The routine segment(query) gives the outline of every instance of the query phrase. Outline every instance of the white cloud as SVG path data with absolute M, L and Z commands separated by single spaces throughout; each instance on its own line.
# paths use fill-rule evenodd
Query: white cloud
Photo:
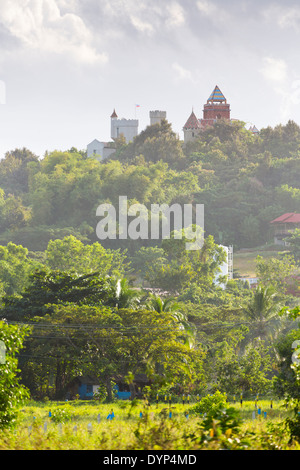
M 292 82 L 291 86 L 286 89 L 281 91 L 282 100 L 281 105 L 281 115 L 282 119 L 286 120 L 291 119 L 292 114 L 299 105 L 300 101 L 300 79 L 297 79 Z
M 12 4 L 11 0 L 1 0 L 0 21 L 8 30 L 11 34 L 20 40 L 26 47 L 43 51 L 62 54 L 67 53 L 80 62 L 90 63 L 103 62 L 107 62 L 107 55 L 104 53 L 99 53 L 93 45 L 93 39 L 91 34 L 84 22 L 80 17 L 73 13 L 69 13 L 61 14 L 58 4 L 55 0 L 27 0 L 24 4 L 24 0 L 15 0 Z
M 207 0 L 198 0 L 197 3 L 197 8 L 203 13 L 208 16 L 210 16 L 215 13 L 217 9 L 215 5 L 211 2 Z
M 183 25 L 185 22 L 185 13 L 183 8 L 176 2 L 173 3 L 167 6 L 168 18 L 167 16 L 166 23 L 167 27 L 177 27 Z
M 300 29 L 300 9 L 298 6 L 294 6 L 290 7 L 286 5 L 283 7 L 279 5 L 273 5 L 269 7 L 264 11 L 264 16 L 266 20 L 270 23 L 277 24 L 281 29 L 285 29 L 292 28 L 299 33 Z
M 131 15 L 130 17 L 132 25 L 140 32 L 142 33 L 151 34 L 154 32 L 154 28 L 152 24 L 141 19 L 134 15 Z
M 286 80 L 287 76 L 287 65 L 283 59 L 275 59 L 271 57 L 265 57 L 263 60 L 263 66 L 261 70 L 264 77 L 268 80 L 275 82 L 283 82 Z
M 264 60 L 264 64 L 262 70 L 263 76 L 272 87 L 272 88 L 279 98 L 279 107 L 280 119 L 284 121 L 290 119 L 295 111 L 296 107 L 300 102 L 300 81 L 299 79 L 291 81 L 290 77 L 294 74 L 288 68 L 286 62 L 282 59 L 275 59 L 267 56 Z
M 194 81 L 193 76 L 191 71 L 183 67 L 176 62 L 172 64 L 172 68 L 176 73 L 176 74 L 175 78 L 178 80 L 183 80 Z
M 198 9 L 200 13 L 209 18 L 213 23 L 223 22 L 226 20 L 228 20 L 229 16 L 227 12 L 219 6 L 217 6 L 210 0 L 198 0 L 196 4 Z

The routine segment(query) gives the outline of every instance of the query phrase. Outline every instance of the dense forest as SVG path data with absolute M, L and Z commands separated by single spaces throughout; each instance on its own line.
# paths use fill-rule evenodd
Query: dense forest
M 299 298 L 288 292 L 289 281 L 300 269 L 300 230 L 291 235 L 289 249 L 274 259 L 257 258 L 258 285 L 254 290 L 236 277 L 222 286 L 215 280 L 225 256 L 220 245 L 233 245 L 235 250 L 273 243 L 270 221 L 286 212 L 300 212 L 300 127 L 293 122 L 261 130 L 257 136 L 246 130 L 243 122 L 221 120 L 201 134 L 196 140 L 185 145 L 178 138 L 167 121 L 149 126 L 127 145 L 121 137 L 116 142 L 116 151 L 109 159 L 87 158 L 85 151 L 74 149 L 48 152 L 41 158 L 25 148 L 8 151 L 0 163 L 0 276 L 1 317 L 10 324 L 26 324 L 30 330 L 19 360 L 22 381 L 34 397 L 64 397 L 67 384 L 77 375 L 92 374 L 97 376 L 111 399 L 113 384 L 120 378 L 127 381 L 134 391 L 134 381 L 129 379 L 139 373 L 145 373 L 154 386 L 168 388 L 180 385 L 200 392 L 219 390 L 228 393 L 275 393 L 280 396 L 297 389 L 291 368 L 292 342 L 300 337 L 297 319 L 288 313 L 299 304 Z M 119 196 L 127 196 L 128 204 L 140 203 L 150 208 L 151 204 L 205 204 L 205 239 L 200 251 L 186 251 L 183 239 L 147 240 L 98 240 L 96 233 L 97 219 L 96 210 L 100 203 L 110 203 L 118 208 Z

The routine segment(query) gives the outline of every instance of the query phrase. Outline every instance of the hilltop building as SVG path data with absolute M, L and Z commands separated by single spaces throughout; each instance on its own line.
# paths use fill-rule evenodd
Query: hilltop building
M 231 113 L 230 106 L 225 97 L 218 86 L 215 87 L 208 99 L 206 103 L 203 107 L 203 115 L 202 119 L 197 118 L 193 109 L 191 114 L 183 127 L 184 139 L 184 144 L 193 140 L 204 130 L 209 126 L 213 126 L 215 122 L 219 119 L 223 119 L 227 120 L 232 121 L 230 113 Z M 253 125 L 249 130 L 254 134 L 258 134 L 259 132 L 257 128 Z
M 157 123 L 161 123 L 162 120 L 166 119 L 166 111 L 162 111 L 156 110 L 154 111 L 150 111 L 149 115 L 150 117 L 150 125 L 153 125 Z
M 139 122 L 137 119 L 124 119 L 126 118 L 119 119 L 115 109 L 114 110 L 110 117 L 111 121 L 111 137 L 112 141 L 108 142 L 104 142 L 97 139 L 95 139 L 87 145 L 87 156 L 90 157 L 95 156 L 101 160 L 105 159 L 115 152 L 115 140 L 122 136 L 125 138 L 126 143 L 132 142 L 138 134 L 138 130 Z M 159 123 L 164 119 L 166 119 L 166 111 L 154 110 L 156 111 L 150 111 L 149 115 L 150 119 L 150 125 L 154 124 Z
M 207 100 L 206 104 L 204 104 L 203 111 L 203 119 L 198 119 L 195 114 L 193 110 L 191 114 L 183 127 L 184 137 L 184 141 L 185 143 L 192 140 L 199 135 L 199 133 L 208 127 L 213 125 L 217 119 L 225 119 L 230 120 L 230 106 L 227 102 L 225 97 L 217 85 Z
M 87 156 L 89 157 L 94 156 L 98 156 L 101 160 L 104 159 L 108 158 L 111 154 L 115 152 L 115 148 L 111 146 L 111 143 L 107 142 L 102 142 L 96 139 L 95 139 L 87 145 Z
M 138 127 L 139 121 L 136 119 L 124 119 L 126 118 L 119 119 L 117 115 L 115 109 L 111 116 L 111 138 L 114 140 L 123 135 L 127 143 L 133 140 L 138 134 Z

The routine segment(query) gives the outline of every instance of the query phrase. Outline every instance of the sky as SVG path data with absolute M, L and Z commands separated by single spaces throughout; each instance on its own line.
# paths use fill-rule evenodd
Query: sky
M 245 122 L 247 126 L 254 125 L 259 129 L 285 123 L 291 119 L 300 125 L 300 2 L 288 0 L 136 0 L 0 0 L 0 159 L 8 151 L 25 147 L 40 157 L 53 150 L 84 149 L 93 140 L 110 141 L 110 116 L 115 108 L 119 118 L 139 119 L 139 133 L 150 123 L 149 112 L 153 110 L 165 110 L 174 131 L 183 139 L 182 128 L 193 110 L 198 118 L 202 118 L 203 105 L 217 84 L 231 106 L 231 117 Z

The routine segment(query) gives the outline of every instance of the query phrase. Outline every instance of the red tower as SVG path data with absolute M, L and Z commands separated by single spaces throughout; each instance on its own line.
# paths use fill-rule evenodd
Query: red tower
M 213 124 L 218 119 L 226 119 L 230 120 L 230 106 L 227 102 L 226 99 L 218 87 L 216 86 L 208 99 L 206 104 L 204 104 L 203 113 L 203 119 L 200 120 L 201 127 L 205 128 L 206 127 Z

